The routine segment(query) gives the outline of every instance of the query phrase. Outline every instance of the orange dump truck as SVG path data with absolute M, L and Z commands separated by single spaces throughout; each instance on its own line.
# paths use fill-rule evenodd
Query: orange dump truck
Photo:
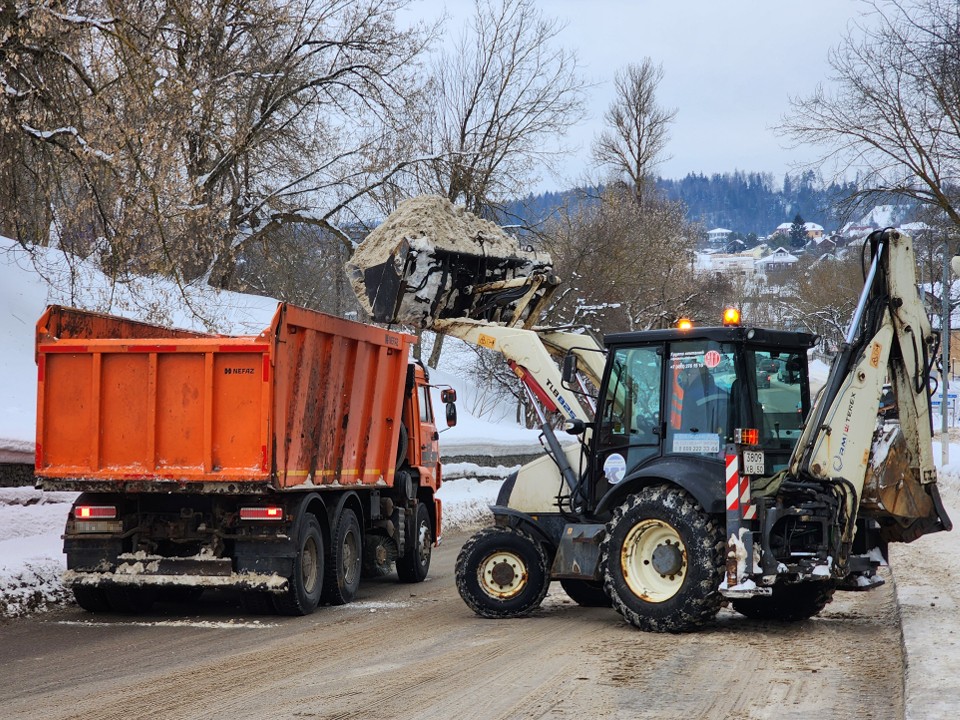
M 320 603 L 341 604 L 351 601 L 362 575 L 386 574 L 394 560 L 400 581 L 421 582 L 428 572 L 432 545 L 440 536 L 441 505 L 435 494 L 441 482 L 436 429 L 425 368 L 407 359 L 414 337 L 281 303 L 269 328 L 254 336 L 228 336 L 182 331 L 59 306 L 49 307 L 37 323 L 38 404 L 36 473 L 43 489 L 82 491 L 67 522 L 64 538 L 68 569 L 64 579 L 83 609 L 136 612 L 148 608 L 158 595 L 193 597 L 209 587 L 237 587 L 248 611 L 307 615 Z M 455 415 L 452 391 L 444 391 L 449 422 Z

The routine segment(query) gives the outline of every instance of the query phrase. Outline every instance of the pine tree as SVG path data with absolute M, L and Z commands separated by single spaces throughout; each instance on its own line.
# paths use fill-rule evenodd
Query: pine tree
M 794 218 L 789 231 L 790 241 L 791 248 L 800 249 L 806 244 L 807 239 L 805 226 L 805 222 L 799 213 Z

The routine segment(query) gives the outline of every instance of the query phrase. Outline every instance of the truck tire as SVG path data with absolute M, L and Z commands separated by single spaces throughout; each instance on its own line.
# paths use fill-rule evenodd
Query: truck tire
M 804 620 L 819 614 L 832 600 L 836 587 L 833 581 L 817 581 L 791 584 L 779 584 L 774 586 L 772 595 L 731 600 L 732 608 L 744 616 L 754 619 L 790 622 Z
M 245 613 L 255 615 L 273 615 L 276 611 L 273 598 L 271 593 L 260 591 L 251 591 L 242 591 L 240 595 L 240 603 Z
M 422 582 L 427 576 L 429 570 L 432 552 L 433 538 L 429 513 L 426 504 L 418 501 L 414 515 L 414 522 L 408 525 L 408 531 L 405 554 L 397 559 L 396 564 L 397 573 L 401 582 L 408 583 Z
M 136 614 L 148 612 L 152 607 L 158 596 L 157 587 L 131 587 L 121 586 L 105 588 L 104 592 L 111 608 L 116 612 L 126 614 Z
M 308 615 L 315 611 L 319 603 L 323 588 L 324 570 L 324 549 L 320 525 L 315 516 L 308 513 L 301 517 L 297 534 L 297 550 L 293 571 L 285 591 L 274 597 L 274 603 L 277 613 L 284 615 Z
M 361 574 L 363 578 L 373 578 L 382 577 L 391 573 L 393 569 L 393 560 L 396 556 L 396 544 L 392 539 L 381 533 L 367 532 L 364 538 L 364 550 Z
M 694 629 L 713 619 L 721 607 L 722 597 L 718 590 L 724 571 L 723 558 L 724 542 L 722 530 L 694 499 L 680 488 L 661 485 L 644 488 L 615 509 L 602 542 L 600 566 L 605 588 L 615 609 L 632 625 L 642 630 L 656 632 L 680 632 Z
M 360 582 L 363 544 L 360 525 L 353 510 L 344 507 L 337 519 L 332 536 L 330 552 L 326 564 L 326 573 L 321 601 L 331 605 L 343 605 L 353 601 Z
M 541 545 L 525 532 L 511 527 L 487 527 L 475 534 L 463 547 L 457 559 L 455 572 L 458 591 L 465 603 L 479 616 L 494 619 L 524 616 L 539 607 L 549 588 L 548 565 L 546 555 Z
M 111 607 L 109 602 L 103 589 L 98 587 L 82 586 L 74 586 L 72 590 L 76 603 L 85 611 L 95 613 L 109 611 Z
M 560 579 L 560 583 L 562 588 L 572 600 L 582 607 L 611 607 L 611 601 L 606 593 L 602 582 L 597 581 L 574 579 Z

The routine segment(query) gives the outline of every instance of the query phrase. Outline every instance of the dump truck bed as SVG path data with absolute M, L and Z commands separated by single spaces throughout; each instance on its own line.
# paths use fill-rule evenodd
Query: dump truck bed
M 38 403 L 36 472 L 45 488 L 123 486 L 139 490 L 197 489 L 197 483 L 215 492 L 244 492 L 254 485 L 284 490 L 329 485 L 392 484 L 395 465 L 411 336 L 280 303 L 270 327 L 256 336 L 227 336 L 182 331 L 59 306 L 50 306 L 37 323 Z

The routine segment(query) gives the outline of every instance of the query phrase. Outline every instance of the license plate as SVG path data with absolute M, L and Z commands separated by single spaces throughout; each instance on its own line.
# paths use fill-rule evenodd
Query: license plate
M 743 451 L 743 474 L 750 475 L 762 475 L 764 472 L 764 453 L 761 451 Z

